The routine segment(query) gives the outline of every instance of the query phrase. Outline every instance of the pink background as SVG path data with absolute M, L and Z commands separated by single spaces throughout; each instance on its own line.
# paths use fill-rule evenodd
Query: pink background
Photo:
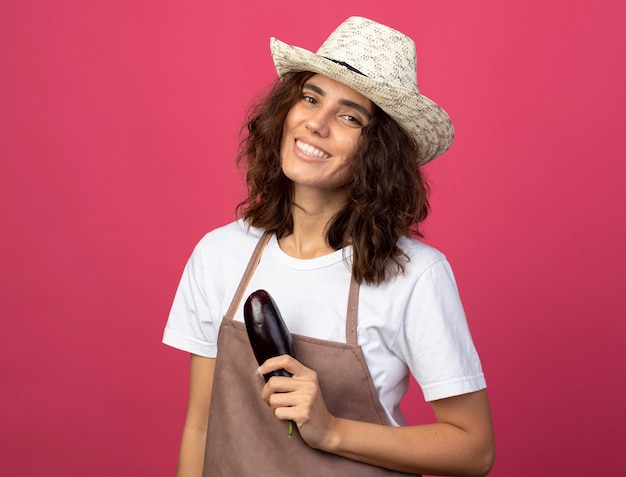
M 193 246 L 206 231 L 233 219 L 233 208 L 244 192 L 233 161 L 239 126 L 249 99 L 275 77 L 267 46 L 270 35 L 314 50 L 343 19 L 355 14 L 368 16 L 412 35 L 418 46 L 421 91 L 445 107 L 454 120 L 458 136 L 450 151 L 427 168 L 433 184 L 433 212 L 427 223 L 427 241 L 444 251 L 452 262 L 488 379 L 499 452 L 492 476 L 622 475 L 625 375 L 624 254 L 626 154 L 623 129 L 626 124 L 624 7 L 622 1 L 325 1 L 297 3 L 285 1 L 55 1 L 20 0 L 0 6 L 0 205 L 1 211 L 0 332 L 0 459 L 3 476 L 173 476 L 186 402 L 188 357 L 159 343 L 178 278 Z M 403 404 L 412 423 L 433 419 L 414 386 Z

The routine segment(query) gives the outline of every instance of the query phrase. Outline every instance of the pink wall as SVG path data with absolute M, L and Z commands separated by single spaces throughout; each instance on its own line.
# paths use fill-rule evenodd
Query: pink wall
M 237 131 L 248 100 L 274 76 L 267 43 L 270 35 L 314 49 L 345 17 L 360 13 L 410 33 L 418 45 L 421 91 L 442 103 L 454 120 L 458 136 L 450 152 L 427 168 L 433 181 L 433 213 L 427 224 L 427 240 L 446 252 L 453 265 L 488 378 L 498 443 L 498 457 L 493 476 L 618 475 L 622 470 L 625 376 L 624 263 L 626 149 L 623 130 L 626 123 L 624 6 L 622 1 L 355 1 L 282 2 L 138 1 L 18 1 L 0 6 L 0 198 L 2 239 L 0 250 L 0 377 L 0 458 L 4 476 L 172 476 L 186 401 L 187 357 L 159 343 L 178 278 L 192 247 L 204 232 L 231 219 L 243 188 L 233 164 Z M 431 418 L 425 407 L 405 401 L 412 423 Z M 414 388 L 409 399 L 422 399 Z

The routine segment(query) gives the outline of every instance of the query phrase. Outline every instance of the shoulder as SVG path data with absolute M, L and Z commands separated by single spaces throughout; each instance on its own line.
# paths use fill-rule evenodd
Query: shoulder
M 362 284 L 363 296 L 364 301 L 369 300 L 373 303 L 387 303 L 391 307 L 399 306 L 404 310 L 408 302 L 412 302 L 425 293 L 436 295 L 440 293 L 455 295 L 458 291 L 453 273 L 445 255 L 437 249 L 412 237 L 401 237 L 396 243 L 405 255 L 404 262 L 404 271 L 390 277 L 382 283 L 377 285 L 370 285 Z M 391 294 L 395 298 L 392 300 L 388 299 Z M 398 312 L 398 316 L 403 313 Z
M 448 265 L 446 256 L 439 250 L 412 237 L 401 237 L 398 241 L 397 245 L 403 251 L 407 258 L 406 267 L 406 275 L 415 279 L 419 279 L 423 274 L 434 266 L 439 265 L 444 265 L 447 269 Z
M 225 279 L 232 273 L 239 273 L 244 269 L 248 259 L 262 235 L 263 231 L 255 228 L 249 228 L 245 222 L 239 220 L 214 229 L 204 235 L 195 246 L 187 265 L 191 272 L 197 275 L 204 275 L 208 273 L 212 276 L 222 276 L 218 279 Z
M 203 236 L 195 247 L 194 254 L 199 254 L 208 257 L 213 256 L 217 258 L 234 254 L 238 256 L 243 255 L 253 250 L 263 233 L 263 230 L 250 227 L 242 220 L 238 220 L 214 229 Z

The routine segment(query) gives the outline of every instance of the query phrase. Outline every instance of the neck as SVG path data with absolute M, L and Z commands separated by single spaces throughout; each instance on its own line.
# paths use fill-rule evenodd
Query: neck
M 326 241 L 326 232 L 331 221 L 344 206 L 347 201 L 345 191 L 341 190 L 333 193 L 314 191 L 304 191 L 294 194 L 294 203 L 292 207 L 293 227 L 293 232 L 289 235 L 281 238 L 279 242 L 282 250 L 290 256 L 303 259 L 319 257 L 333 252 L 334 250 Z

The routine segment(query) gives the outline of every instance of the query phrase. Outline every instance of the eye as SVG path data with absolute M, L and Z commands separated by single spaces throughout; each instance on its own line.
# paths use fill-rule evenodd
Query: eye
M 363 127 L 363 122 L 360 118 L 347 114 L 341 115 L 341 119 L 342 118 L 348 122 L 351 126 L 358 127 Z
M 301 99 L 306 102 L 312 104 L 317 104 L 317 100 L 314 97 L 304 94 Z

